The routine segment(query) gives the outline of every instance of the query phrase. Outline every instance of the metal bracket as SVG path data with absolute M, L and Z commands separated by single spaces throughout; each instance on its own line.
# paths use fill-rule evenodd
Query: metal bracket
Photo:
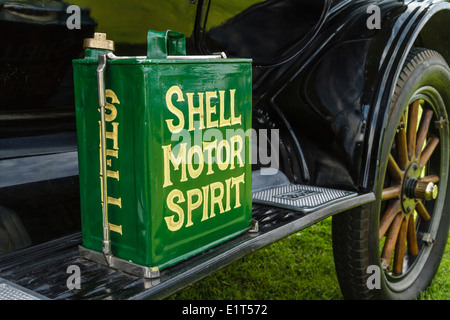
M 116 257 L 111 255 L 107 256 L 99 252 L 92 250 L 79 246 L 79 253 L 81 257 L 109 267 L 115 269 L 143 278 L 152 279 L 160 277 L 160 271 L 158 267 L 150 267 L 144 266 L 122 259 Z
M 441 129 L 446 126 L 447 126 L 449 122 L 448 121 L 448 120 L 441 116 L 439 120 L 434 122 L 435 124 L 436 129 Z
M 435 240 L 430 233 L 424 233 L 422 237 L 422 241 L 424 242 L 426 246 L 430 246 L 434 244 L 435 242 Z
M 258 233 L 259 231 L 259 224 L 257 220 L 253 219 L 252 218 L 251 225 L 251 226 L 249 230 L 247 231 L 250 233 Z

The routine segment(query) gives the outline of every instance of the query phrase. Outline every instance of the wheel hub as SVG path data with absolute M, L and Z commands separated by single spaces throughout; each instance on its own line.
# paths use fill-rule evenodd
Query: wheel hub
M 414 212 L 418 200 L 427 200 L 427 201 L 436 199 L 438 192 L 438 187 L 434 183 L 426 181 L 422 181 L 420 176 L 421 174 L 421 169 L 419 164 L 413 161 L 409 166 L 405 172 L 403 183 L 402 194 L 402 207 L 403 211 L 407 214 Z

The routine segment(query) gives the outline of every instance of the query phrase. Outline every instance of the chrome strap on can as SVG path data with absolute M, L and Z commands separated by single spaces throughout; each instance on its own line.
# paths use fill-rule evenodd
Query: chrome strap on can
M 107 64 L 107 52 L 98 54 L 97 80 L 98 94 L 98 102 L 100 109 L 100 129 L 101 135 L 100 137 L 101 161 L 100 165 L 102 174 L 102 201 L 103 205 L 102 209 L 103 217 L 103 236 L 102 249 L 106 259 L 110 263 L 112 254 L 111 249 L 110 230 L 108 216 L 107 176 L 106 161 L 106 141 L 105 118 L 105 109 L 106 103 L 104 74 Z

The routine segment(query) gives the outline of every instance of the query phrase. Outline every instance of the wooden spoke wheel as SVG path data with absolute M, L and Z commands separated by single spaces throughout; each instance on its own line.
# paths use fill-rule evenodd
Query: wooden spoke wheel
M 444 59 L 435 51 L 424 49 L 413 49 L 409 54 L 397 82 L 390 106 L 386 109 L 387 119 L 386 124 L 382 131 L 381 148 L 372 151 L 379 155 L 377 160 L 378 170 L 374 188 L 376 201 L 333 217 L 333 248 L 336 270 L 341 290 L 345 298 L 356 299 L 411 299 L 427 289 L 438 269 L 447 241 L 450 222 L 450 189 L 448 185 L 450 170 L 450 138 L 448 121 L 450 108 L 450 69 Z M 369 285 L 369 281 L 374 281 L 370 270 L 380 270 L 379 278 Z
M 384 270 L 391 271 L 393 275 L 400 275 L 407 271 L 408 264 L 418 255 L 421 240 L 428 245 L 432 244 L 433 238 L 423 230 L 418 236 L 417 229 L 419 225 L 430 221 L 431 217 L 425 204 L 428 201 L 435 201 L 438 195 L 438 185 L 440 172 L 431 172 L 431 165 L 430 160 L 439 144 L 440 139 L 438 132 L 431 133 L 430 126 L 441 126 L 436 118 L 433 106 L 429 103 L 422 99 L 416 99 L 407 107 L 402 116 L 396 133 L 394 146 L 388 157 L 387 172 L 388 185 L 382 191 L 383 210 L 379 230 L 379 238 L 382 243 L 381 264 Z

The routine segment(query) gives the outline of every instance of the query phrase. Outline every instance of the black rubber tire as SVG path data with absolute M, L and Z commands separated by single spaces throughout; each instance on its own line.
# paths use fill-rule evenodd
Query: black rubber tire
M 372 203 L 334 216 L 332 224 L 333 251 L 336 270 L 341 291 L 345 299 L 410 299 L 418 297 L 420 293 L 428 288 L 438 269 L 447 242 L 450 220 L 450 187 L 446 188 L 442 195 L 445 196 L 442 208 L 447 212 L 440 214 L 435 241 L 426 255 L 420 256 L 424 261 L 411 267 L 412 271 L 405 274 L 405 283 L 409 283 L 400 290 L 393 289 L 389 278 L 381 267 L 379 241 L 378 236 L 380 223 L 381 205 L 381 199 L 387 167 L 387 159 L 390 153 L 403 110 L 407 107 L 413 93 L 418 87 L 430 86 L 436 89 L 441 96 L 448 114 L 450 103 L 450 70 L 444 58 L 435 51 L 415 48 L 409 54 L 397 83 L 389 111 L 389 116 L 382 147 L 382 153 L 379 159 L 380 169 L 375 187 L 376 201 Z M 369 266 L 376 266 L 381 271 L 380 288 L 371 288 L 367 285 L 369 277 L 373 274 L 368 270 Z M 444 139 L 448 139 L 448 125 Z M 440 168 L 444 165 L 448 168 L 448 164 L 440 163 Z M 447 149 L 439 152 L 449 152 Z

